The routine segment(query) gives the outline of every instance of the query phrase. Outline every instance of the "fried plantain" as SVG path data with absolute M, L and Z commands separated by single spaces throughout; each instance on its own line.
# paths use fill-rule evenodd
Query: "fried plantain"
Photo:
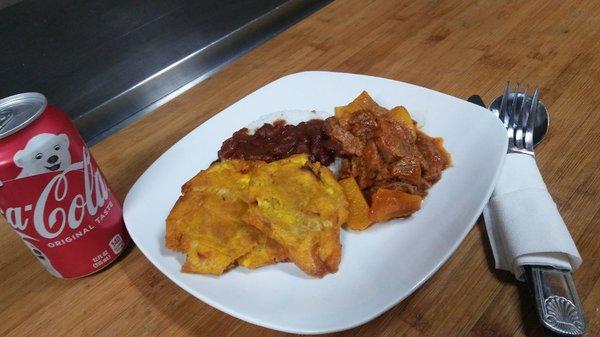
M 262 163 L 231 160 L 212 164 L 207 170 L 199 173 L 182 187 L 182 195 L 176 203 L 167 219 L 166 244 L 168 248 L 186 253 L 186 261 L 182 268 L 183 272 L 210 274 L 218 275 L 236 264 L 236 260 L 241 259 L 243 265 L 252 268 L 286 259 L 283 248 L 274 243 L 267 244 L 267 238 L 260 231 L 241 220 L 248 207 L 246 200 L 250 177 L 249 172 Z M 253 255 L 253 249 L 259 250 Z M 249 260 L 249 256 L 257 256 Z
M 250 269 L 255 269 L 267 265 L 285 261 L 287 260 L 287 253 L 284 248 L 275 241 L 262 234 L 258 245 L 254 247 L 251 251 L 237 260 L 238 264 Z
M 307 155 L 296 155 L 286 159 L 264 165 L 259 169 L 253 170 L 249 186 L 249 208 L 243 219 L 248 223 L 254 226 L 278 243 L 286 250 L 290 259 L 302 270 L 311 276 L 322 277 L 328 273 L 336 272 L 340 261 L 341 250 L 340 235 L 340 225 L 346 222 L 348 214 L 348 204 L 341 187 L 330 170 L 318 163 L 311 163 Z

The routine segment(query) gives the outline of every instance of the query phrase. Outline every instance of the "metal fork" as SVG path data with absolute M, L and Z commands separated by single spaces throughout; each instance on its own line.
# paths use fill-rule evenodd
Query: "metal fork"
M 500 108 L 499 117 L 504 124 L 507 130 L 508 142 L 508 153 L 519 153 L 534 156 L 533 145 L 533 134 L 537 111 L 538 111 L 540 88 L 536 88 L 533 95 L 532 102 L 527 108 L 527 93 L 529 89 L 529 84 L 524 90 L 520 106 L 518 106 L 519 82 L 516 85 L 514 98 L 510 107 L 508 107 L 508 101 L 510 84 L 508 81 L 505 86 Z
M 540 321 L 546 329 L 546 336 L 577 336 L 583 334 L 586 329 L 586 325 L 581 304 L 576 291 L 570 271 L 560 270 L 551 267 L 535 265 L 525 266 L 525 277 L 533 296 Z M 539 102 L 540 88 L 535 88 L 531 104 L 527 107 L 529 84 L 525 87 L 520 105 L 518 104 L 519 86 L 517 82 L 510 107 L 508 103 L 510 93 L 510 83 L 506 82 L 498 116 L 503 123 L 507 130 L 508 146 L 508 153 L 518 153 L 534 157 L 533 145 L 533 133 Z M 560 309 L 559 319 L 555 314 L 557 305 Z

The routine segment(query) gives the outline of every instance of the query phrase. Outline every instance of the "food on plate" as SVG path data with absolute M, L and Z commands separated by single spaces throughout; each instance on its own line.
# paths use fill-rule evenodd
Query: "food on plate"
M 413 136 L 416 136 L 417 129 L 415 124 L 412 119 L 408 111 L 405 107 L 401 106 L 398 106 L 389 111 L 389 115 L 394 119 L 404 124 L 410 131 Z
M 431 138 L 417 128 L 405 107 L 398 107 L 388 110 L 378 105 L 364 90 L 358 97 L 347 105 L 335 108 L 335 116 L 327 119 L 325 123 L 325 130 L 330 137 L 342 144 L 342 159 L 340 179 L 354 178 L 370 206 L 370 217 L 373 222 L 382 222 L 398 217 L 406 217 L 419 210 L 422 199 L 427 195 L 427 190 L 440 179 L 442 171 L 450 165 L 450 156 L 444 148 L 442 138 Z
M 362 91 L 360 95 L 347 105 L 345 106 L 339 106 L 334 108 L 335 113 L 335 117 L 339 118 L 343 124 L 345 117 L 350 117 L 354 112 L 363 110 L 366 111 L 371 111 L 377 114 L 382 114 L 387 112 L 387 109 L 382 107 L 374 101 L 366 91 Z
M 167 218 L 166 247 L 188 254 L 181 271 L 218 275 L 237 265 L 252 269 L 283 261 L 291 261 L 309 275 L 318 277 L 337 272 L 341 257 L 340 226 L 353 230 L 364 230 L 373 224 L 411 215 L 419 210 L 429 188 L 441 178 L 441 173 L 451 165 L 450 154 L 444 149 L 442 139 L 430 137 L 419 129 L 406 108 L 399 106 L 389 110 L 377 103 L 364 91 L 346 106 L 335 107 L 335 115 L 324 120 L 312 119 L 314 114 L 292 116 L 292 120 L 311 119 L 292 125 L 281 119 L 263 124 L 252 132 L 250 127 L 239 130 L 223 143 L 216 162 L 195 176 L 182 187 L 182 194 Z M 326 167 L 336 161 L 342 161 L 336 174 Z
M 416 144 L 424 160 L 422 162 L 422 177 L 432 185 L 441 179 L 442 172 L 451 165 L 451 159 L 450 155 L 443 146 L 443 138 L 433 138 L 418 130 Z
M 410 215 L 419 210 L 423 197 L 420 195 L 407 193 L 399 189 L 377 188 L 371 197 L 372 201 L 371 202 L 370 217 L 373 222 L 379 222 L 386 221 L 392 218 L 405 217 Z
M 349 212 L 347 221 L 345 227 L 354 230 L 363 230 L 370 226 L 373 222 L 370 218 L 370 211 L 369 206 L 356 182 L 354 178 L 351 177 L 340 180 L 339 182 L 349 203 Z
M 252 269 L 289 259 L 309 275 L 320 277 L 337 271 L 340 259 L 341 246 L 339 237 L 340 227 L 346 220 L 348 211 L 346 199 L 339 184 L 331 171 L 319 163 L 311 163 L 308 156 L 304 154 L 268 163 L 257 161 L 227 160 L 213 163 L 209 168 L 200 172 L 183 186 L 182 194 L 167 218 L 166 246 L 171 249 L 186 253 L 186 260 L 182 268 L 184 272 L 218 275 L 237 264 Z
M 251 134 L 247 127 L 234 133 L 230 138 L 223 142 L 222 146 L 218 153 L 219 160 L 230 159 L 259 160 L 269 162 L 285 158 L 295 154 L 305 153 L 309 155 L 312 162 L 317 161 L 325 165 L 330 165 L 341 150 L 340 144 L 329 137 L 324 131 L 323 125 L 324 121 L 319 119 L 314 119 L 294 125 L 286 124 L 285 120 L 280 119 L 270 123 L 266 123 Z
M 340 185 L 331 171 L 326 167 L 317 162 L 312 163 L 308 156 L 304 154 L 266 164 L 253 171 L 249 186 L 249 208 L 243 219 L 284 247 L 291 261 L 309 275 L 320 277 L 337 271 L 341 256 L 340 227 L 346 221 L 348 214 L 348 204 Z
M 262 234 L 259 239 L 259 243 L 248 253 L 237 259 L 237 263 L 240 265 L 250 269 L 254 269 L 279 262 L 288 261 L 287 254 L 284 248 L 275 241 Z
M 171 211 L 166 222 L 166 246 L 171 249 L 186 253 L 186 260 L 181 270 L 185 272 L 217 275 L 234 266 L 238 260 L 248 268 L 253 268 L 287 259 L 282 247 L 268 239 L 260 231 L 241 220 L 248 207 L 246 200 L 251 169 L 264 164 L 260 162 L 242 161 L 233 160 L 215 163 L 195 176 L 182 187 L 182 194 Z

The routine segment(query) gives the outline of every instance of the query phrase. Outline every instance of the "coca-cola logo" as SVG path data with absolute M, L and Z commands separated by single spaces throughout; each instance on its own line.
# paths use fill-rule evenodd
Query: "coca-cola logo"
M 24 231 L 31 225 L 30 220 L 32 221 L 34 229 L 42 238 L 51 239 L 58 237 L 66 228 L 77 229 L 82 223 L 86 213 L 93 218 L 105 204 L 109 196 L 108 187 L 98 168 L 94 165 L 89 151 L 83 146 L 83 160 L 70 165 L 50 180 L 42 190 L 34 206 L 30 204 L 14 207 L 9 207 L 3 212 L 8 222 L 16 231 Z M 70 172 L 83 170 L 83 191 L 74 191 L 69 180 Z

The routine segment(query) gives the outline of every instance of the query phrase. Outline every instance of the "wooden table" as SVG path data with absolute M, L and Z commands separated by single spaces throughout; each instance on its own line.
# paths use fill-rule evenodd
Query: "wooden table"
M 600 200 L 599 192 L 600 136 L 600 1 L 373 1 L 353 0 L 335 2 L 254 50 L 220 72 L 95 146 L 92 151 L 117 195 L 122 199 L 135 181 L 154 160 L 180 138 L 214 114 L 260 87 L 284 75 L 305 70 L 327 70 L 369 74 L 413 83 L 463 98 L 479 92 L 488 103 L 500 93 L 505 80 L 528 82 L 542 87 L 542 99 L 551 112 L 551 127 L 547 138 L 537 150 L 540 169 L 585 262 L 573 276 L 586 312 L 591 336 L 600 335 Z M 155 269 L 135 247 L 110 269 L 91 277 L 70 281 L 55 279 L 44 270 L 6 224 L 0 226 L 0 335 L 88 335 L 119 336 L 128 335 L 277 336 L 281 333 L 244 322 L 213 309 L 180 289 Z M 453 256 L 428 282 L 407 299 L 373 321 L 349 331 L 332 335 L 359 336 L 543 336 L 527 292 L 507 273 L 494 270 L 487 237 L 481 218 Z

